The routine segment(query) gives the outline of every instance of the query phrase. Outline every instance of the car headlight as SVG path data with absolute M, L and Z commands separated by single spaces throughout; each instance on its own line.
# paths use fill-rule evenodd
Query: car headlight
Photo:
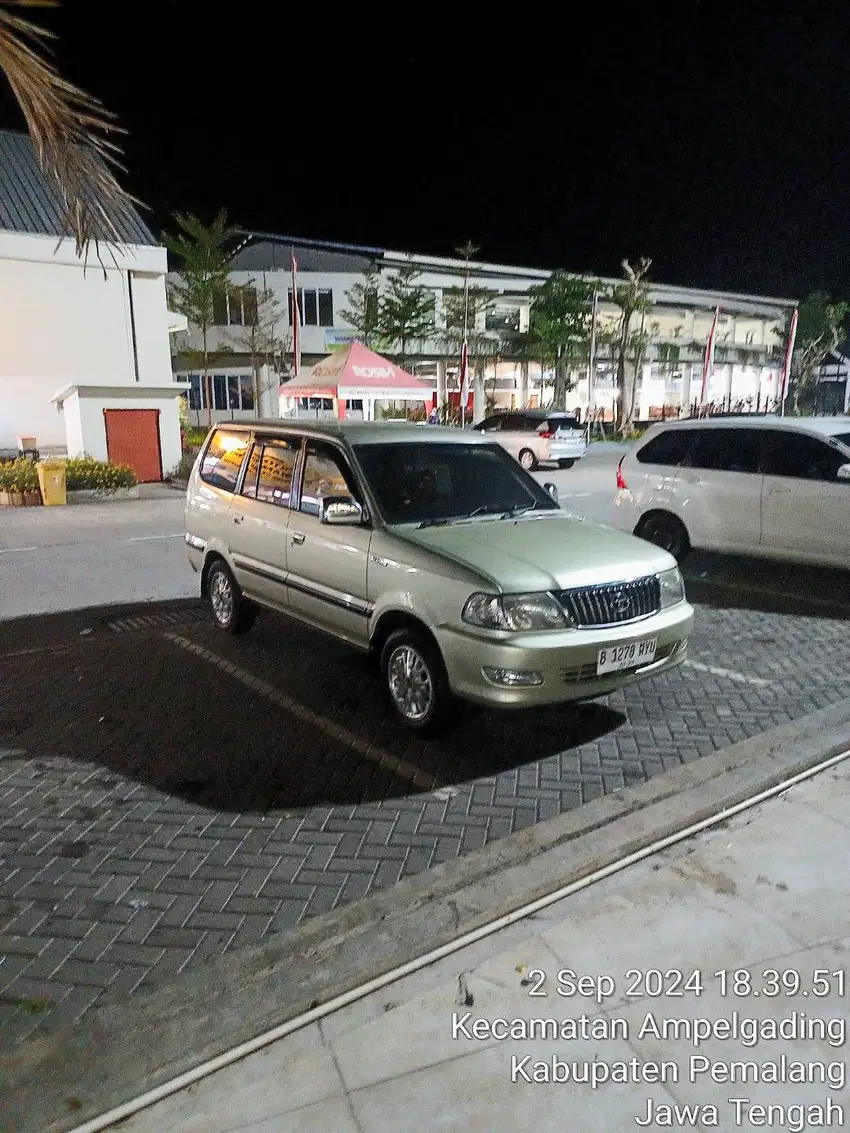
M 657 575 L 660 586 L 660 603 L 662 609 L 673 606 L 685 600 L 685 589 L 681 574 L 678 568 L 673 568 Z
M 516 631 L 562 630 L 570 627 L 572 623 L 557 602 L 548 593 L 537 593 L 499 596 L 480 593 L 476 593 L 469 598 L 463 609 L 462 620 L 468 624 L 483 628 Z

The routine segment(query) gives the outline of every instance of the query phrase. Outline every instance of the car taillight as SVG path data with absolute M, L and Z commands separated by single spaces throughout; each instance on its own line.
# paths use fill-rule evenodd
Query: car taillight
M 554 431 L 548 430 L 539 433 L 539 436 L 544 439 L 552 439 L 555 435 Z
M 622 490 L 628 488 L 622 472 L 622 465 L 624 458 L 623 456 L 618 464 L 616 474 L 616 484 L 618 489 Z

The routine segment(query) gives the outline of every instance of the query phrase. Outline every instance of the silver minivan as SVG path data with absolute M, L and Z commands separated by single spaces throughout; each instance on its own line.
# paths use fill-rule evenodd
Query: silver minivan
M 557 464 L 559 468 L 569 469 L 587 453 L 586 437 L 578 418 L 563 411 L 517 410 L 493 415 L 484 419 L 474 428 L 495 440 L 520 462 L 523 468 L 530 471 L 545 463 Z
M 405 727 L 422 732 L 436 728 L 459 700 L 511 709 L 590 699 L 683 662 L 694 619 L 676 563 L 668 553 L 638 538 L 570 516 L 559 509 L 553 484 L 543 487 L 500 447 L 485 436 L 457 429 L 356 422 L 258 422 L 216 425 L 199 454 L 188 484 L 185 519 L 189 559 L 219 628 L 235 634 L 247 630 L 259 607 L 289 615 L 371 654 L 378 660 L 392 710 Z

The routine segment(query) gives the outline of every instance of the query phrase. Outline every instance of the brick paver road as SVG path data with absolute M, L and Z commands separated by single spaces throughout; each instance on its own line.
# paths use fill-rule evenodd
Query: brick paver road
M 5 1041 L 79 1017 L 90 1008 L 261 937 L 594 799 L 850 695 L 847 650 L 848 581 L 827 578 L 816 593 L 809 573 L 784 572 L 780 605 L 764 596 L 776 568 L 748 568 L 707 588 L 697 561 L 690 593 L 699 601 L 697 630 L 688 666 L 591 705 L 515 716 L 473 712 L 441 743 L 399 736 L 383 715 L 376 681 L 363 659 L 305 630 L 268 617 L 244 640 L 221 636 L 191 607 L 68 616 L 3 627 L 0 672 L 0 1015 Z M 804 593 L 809 603 L 805 616 L 780 611 L 798 609 Z

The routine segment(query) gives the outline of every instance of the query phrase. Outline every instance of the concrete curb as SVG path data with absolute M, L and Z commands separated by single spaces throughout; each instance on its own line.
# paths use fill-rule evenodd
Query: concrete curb
M 262 945 L 225 956 L 170 983 L 107 1007 L 78 1027 L 27 1041 L 2 1062 L 2 1085 L 6 1111 L 4 1133 L 63 1133 L 322 1003 L 559 888 L 718 813 L 850 747 L 850 705 L 831 706 L 630 789 L 624 790 L 414 877 L 335 912 L 318 917 Z
M 68 505 L 75 505 L 93 503 L 122 502 L 130 500 L 138 500 L 140 496 L 140 487 L 137 485 L 130 488 L 118 488 L 110 490 L 96 489 L 86 489 L 68 490 L 66 494 Z

